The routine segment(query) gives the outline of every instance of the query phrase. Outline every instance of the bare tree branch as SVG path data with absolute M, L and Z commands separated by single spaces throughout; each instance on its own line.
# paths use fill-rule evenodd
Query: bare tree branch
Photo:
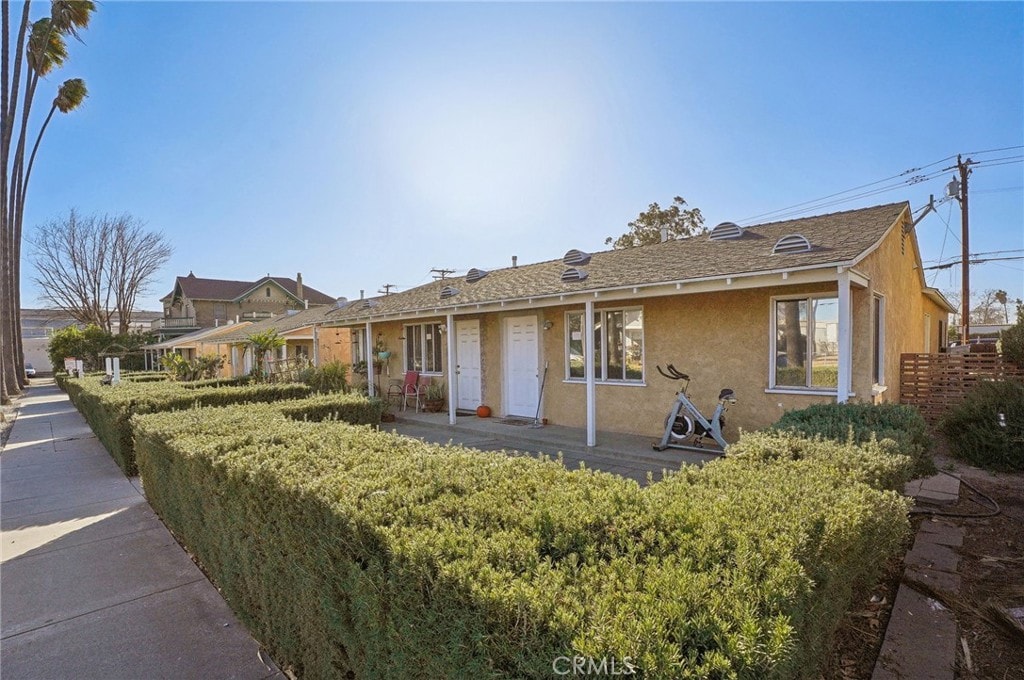
M 33 249 L 31 258 L 37 272 L 34 282 L 42 289 L 41 297 L 51 305 L 66 312 L 80 323 L 97 325 L 109 333 L 112 314 L 119 314 L 119 334 L 128 333 L 131 316 L 139 295 L 145 293 L 154 276 L 170 257 L 172 249 L 162 234 L 146 230 L 144 223 L 129 214 L 82 217 L 73 208 L 67 216 L 53 221 L 37 229 L 31 242 Z

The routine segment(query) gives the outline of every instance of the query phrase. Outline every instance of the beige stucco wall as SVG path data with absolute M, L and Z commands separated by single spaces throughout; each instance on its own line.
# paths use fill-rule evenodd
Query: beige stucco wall
M 598 428 L 602 430 L 659 436 L 678 384 L 661 376 L 655 366 L 671 364 L 691 377 L 688 396 L 707 415 L 713 411 L 720 388 L 734 388 L 737 400 L 726 416 L 726 438 L 735 438 L 739 428 L 756 429 L 774 422 L 782 412 L 832 398 L 812 395 L 766 394 L 769 383 L 771 300 L 773 296 L 835 291 L 834 283 L 685 295 L 642 299 L 632 304 L 595 304 L 595 309 L 642 306 L 644 317 L 644 356 L 645 384 L 597 384 L 596 390 Z M 550 363 L 543 412 L 551 424 L 585 427 L 585 384 L 565 380 L 565 311 L 581 311 L 581 307 L 560 307 L 543 310 L 542 317 L 554 323 L 550 331 L 543 331 L 543 359 Z
M 862 295 L 870 313 L 871 294 L 878 293 L 885 297 L 885 332 L 884 378 L 887 389 L 876 397 L 876 401 L 899 401 L 899 366 L 901 353 L 920 352 L 925 351 L 925 313 L 931 314 L 928 331 L 931 336 L 931 352 L 937 352 L 940 346 L 938 329 L 939 321 L 947 318 L 946 312 L 924 295 L 922 277 L 914 234 L 904 234 L 902 227 L 896 226 L 876 249 L 854 268 L 870 279 L 868 290 Z M 855 329 L 856 336 L 866 343 L 866 359 L 870 361 L 871 326 L 869 322 Z M 871 381 L 863 379 L 853 386 L 858 395 L 870 395 Z M 871 375 L 869 362 L 867 377 Z

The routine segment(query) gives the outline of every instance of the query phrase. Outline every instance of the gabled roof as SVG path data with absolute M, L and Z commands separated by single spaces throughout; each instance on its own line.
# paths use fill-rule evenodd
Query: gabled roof
M 223 333 L 232 332 L 238 332 L 238 329 L 251 325 L 251 322 L 245 321 L 236 323 L 232 323 L 216 327 L 202 329 L 185 334 L 160 342 L 144 346 L 145 349 L 170 349 L 200 341 L 209 340 Z
M 275 315 L 274 317 L 256 322 L 246 327 L 218 337 L 218 342 L 234 343 L 239 342 L 245 342 L 249 336 L 255 333 L 271 330 L 276 330 L 281 334 L 308 327 L 325 320 L 329 312 L 336 308 L 332 306 L 318 306 L 288 314 Z
M 298 282 L 293 278 L 265 276 L 255 281 L 240 281 L 217 279 L 200 278 L 191 273 L 187 276 L 176 278 L 175 288 L 161 299 L 161 301 L 172 299 L 179 289 L 182 295 L 194 300 L 236 301 L 257 288 L 271 282 L 280 287 L 298 302 L 308 300 L 311 305 L 333 304 L 335 299 L 303 283 L 302 299 L 297 296 Z
M 707 234 L 650 245 L 594 253 L 588 263 L 580 267 L 587 275 L 581 280 L 563 281 L 562 274 L 569 268 L 561 259 L 492 271 L 475 282 L 467 282 L 466 277 L 451 277 L 391 295 L 353 302 L 328 314 L 329 322 L 345 322 L 425 310 L 444 310 L 459 306 L 565 295 L 596 291 L 767 273 L 852 265 L 871 252 L 905 212 L 909 214 L 909 203 L 901 202 L 867 208 L 746 227 L 738 238 L 711 240 Z M 773 254 L 773 249 L 780 238 L 795 234 L 803 235 L 812 244 L 809 251 Z M 441 292 L 446 286 L 459 292 L 442 299 Z

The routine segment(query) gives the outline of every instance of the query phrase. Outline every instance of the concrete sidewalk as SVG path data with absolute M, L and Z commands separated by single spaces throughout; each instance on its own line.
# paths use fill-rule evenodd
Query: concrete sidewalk
M 144 499 L 138 481 L 126 479 L 80 415 L 51 381 L 35 381 L 21 405 L 17 419 L 0 459 L 0 676 L 19 679 L 92 678 L 118 679 L 159 678 L 284 678 L 227 606 L 222 597 L 171 536 Z

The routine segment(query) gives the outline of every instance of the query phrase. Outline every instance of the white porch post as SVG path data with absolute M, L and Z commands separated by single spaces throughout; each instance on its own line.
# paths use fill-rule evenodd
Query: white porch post
M 312 361 L 313 367 L 319 367 L 319 326 L 313 324 L 313 340 Z
M 584 332 L 585 336 L 583 341 L 586 388 L 586 430 L 587 446 L 596 446 L 596 386 L 593 345 L 594 329 L 594 309 L 592 300 L 587 300 L 585 306 Z
M 448 379 L 449 424 L 456 425 L 457 395 L 456 344 L 454 318 L 453 314 L 449 313 L 446 319 L 446 325 L 447 329 L 446 336 Z
M 368 396 L 371 397 L 375 396 L 375 391 L 373 379 L 375 358 L 372 350 L 373 346 L 372 333 L 372 326 L 370 321 L 367 321 L 365 327 L 365 342 L 364 346 L 366 355 L 367 373 L 367 382 Z
M 838 371 L 837 402 L 842 404 L 847 401 L 852 390 L 852 311 L 850 277 L 848 270 L 844 269 L 838 273 Z

